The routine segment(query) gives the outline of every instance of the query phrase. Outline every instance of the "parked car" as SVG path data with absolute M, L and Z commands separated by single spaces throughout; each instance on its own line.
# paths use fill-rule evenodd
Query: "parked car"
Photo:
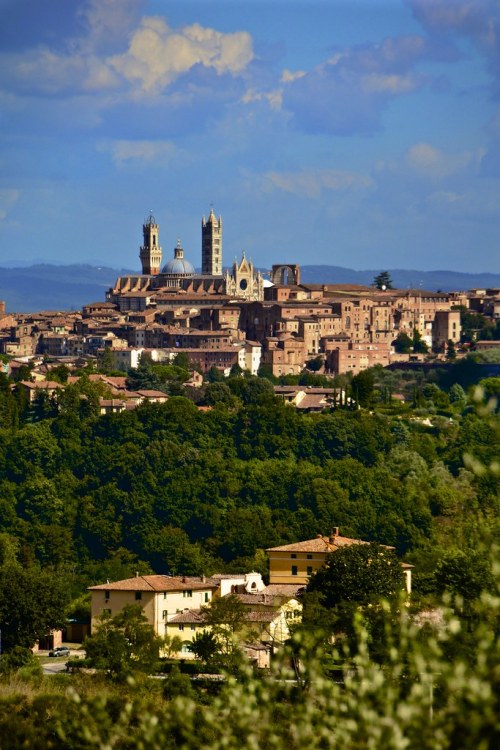
M 70 650 L 68 647 L 60 646 L 62 647 L 57 647 L 50 651 L 49 653 L 49 657 L 59 657 L 70 656 Z

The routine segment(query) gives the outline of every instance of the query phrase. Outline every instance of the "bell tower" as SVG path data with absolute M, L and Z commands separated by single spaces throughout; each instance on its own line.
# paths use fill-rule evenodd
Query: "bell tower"
M 140 258 L 142 266 L 142 275 L 156 275 L 160 272 L 162 256 L 162 249 L 159 245 L 159 227 L 151 211 L 149 216 L 145 221 L 143 225 L 143 244 L 140 248 Z
M 202 275 L 217 276 L 222 276 L 222 219 L 220 215 L 217 220 L 212 207 L 208 219 L 202 218 Z

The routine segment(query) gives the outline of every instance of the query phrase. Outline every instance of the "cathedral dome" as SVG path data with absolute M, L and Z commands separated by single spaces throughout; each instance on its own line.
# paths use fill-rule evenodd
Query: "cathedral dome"
M 192 264 L 184 258 L 183 250 L 179 240 L 175 249 L 175 256 L 165 264 L 161 271 L 162 275 L 181 277 L 191 276 L 195 275 L 195 270 Z
M 185 259 L 174 258 L 166 263 L 162 270 L 162 274 L 180 276 L 190 276 L 195 274 L 195 270 L 193 266 L 190 262 Z

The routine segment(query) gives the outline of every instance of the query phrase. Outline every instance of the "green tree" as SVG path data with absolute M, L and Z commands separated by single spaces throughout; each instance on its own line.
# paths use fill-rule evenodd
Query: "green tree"
M 394 347 L 396 352 L 401 353 L 409 353 L 412 349 L 413 344 L 412 340 L 405 332 L 401 331 L 393 342 Z
M 352 378 L 351 385 L 351 390 L 354 400 L 361 406 L 365 408 L 369 407 L 373 400 L 375 380 L 373 371 L 369 369 L 360 372 Z
M 451 361 L 456 359 L 456 351 L 455 344 L 452 339 L 449 339 L 447 343 L 446 352 L 446 360 Z
M 446 591 L 459 596 L 468 602 L 478 598 L 482 591 L 494 591 L 494 578 L 492 573 L 490 561 L 484 553 L 473 550 L 458 550 L 448 552 L 439 562 L 436 567 L 435 576 L 438 593 Z
M 404 575 L 399 561 L 394 551 L 377 544 L 366 544 L 352 545 L 340 548 L 329 556 L 324 566 L 313 575 L 307 586 L 307 592 L 317 591 L 321 594 L 323 606 L 331 609 L 344 602 L 353 602 L 360 605 L 367 605 L 381 599 L 392 599 L 399 596 L 404 586 Z
M 465 403 L 467 399 L 466 393 L 460 384 L 454 383 L 451 387 L 449 391 L 449 397 L 450 403 L 455 404 L 462 402 Z
M 392 279 L 388 271 L 383 271 L 376 275 L 373 281 L 373 286 L 380 290 L 387 289 L 394 289 Z
M 51 629 L 64 626 L 65 620 L 65 611 L 69 596 L 65 581 L 62 576 L 33 566 L 27 567 L 10 563 L 0 569 L 0 625 L 2 632 L 2 649 L 8 651 L 16 646 L 31 647 Z
M 161 640 L 155 633 L 139 605 L 126 605 L 118 614 L 112 617 L 107 612 L 100 616 L 96 632 L 85 640 L 84 645 L 89 661 L 94 667 L 106 670 L 112 677 L 124 677 L 134 672 L 143 672 L 149 674 L 157 668 L 161 644 Z
M 201 608 L 205 622 L 214 641 L 217 645 L 217 650 L 211 661 L 220 665 L 229 671 L 237 670 L 241 664 L 241 651 L 240 644 L 245 630 L 245 606 L 237 596 L 233 594 L 211 600 L 211 604 Z M 207 640 L 204 646 L 209 646 Z
M 428 346 L 421 336 L 420 332 L 415 328 L 413 332 L 412 344 L 412 348 L 414 353 L 428 353 Z
M 316 372 L 320 370 L 323 366 L 324 360 L 322 356 L 318 356 L 311 359 L 306 362 L 306 368 L 312 372 Z

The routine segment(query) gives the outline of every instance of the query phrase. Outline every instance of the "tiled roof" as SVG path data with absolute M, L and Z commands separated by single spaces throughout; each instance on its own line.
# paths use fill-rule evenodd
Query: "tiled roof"
M 215 583 L 199 577 L 178 577 L 162 575 L 147 575 L 145 576 L 139 576 L 110 583 L 102 584 L 90 587 L 90 590 L 101 590 L 142 591 L 162 592 L 191 590 L 196 589 L 213 589 L 217 588 Z
M 269 596 L 276 596 L 289 597 L 291 598 L 296 596 L 299 592 L 306 587 L 302 584 L 269 584 L 259 593 Z
M 62 384 L 58 382 L 45 380 L 46 381 L 39 381 L 35 382 L 27 381 L 20 381 L 20 385 L 24 386 L 31 390 L 50 390 L 59 388 L 63 388 Z
M 202 624 L 204 621 L 204 617 L 203 613 L 199 610 L 188 609 L 178 613 L 168 620 L 168 624 Z
M 355 544 L 369 544 L 365 541 L 339 536 L 326 537 L 320 536 L 313 539 L 268 549 L 267 552 L 321 552 L 326 553 L 334 551 L 339 548 L 345 546 L 349 546 Z

